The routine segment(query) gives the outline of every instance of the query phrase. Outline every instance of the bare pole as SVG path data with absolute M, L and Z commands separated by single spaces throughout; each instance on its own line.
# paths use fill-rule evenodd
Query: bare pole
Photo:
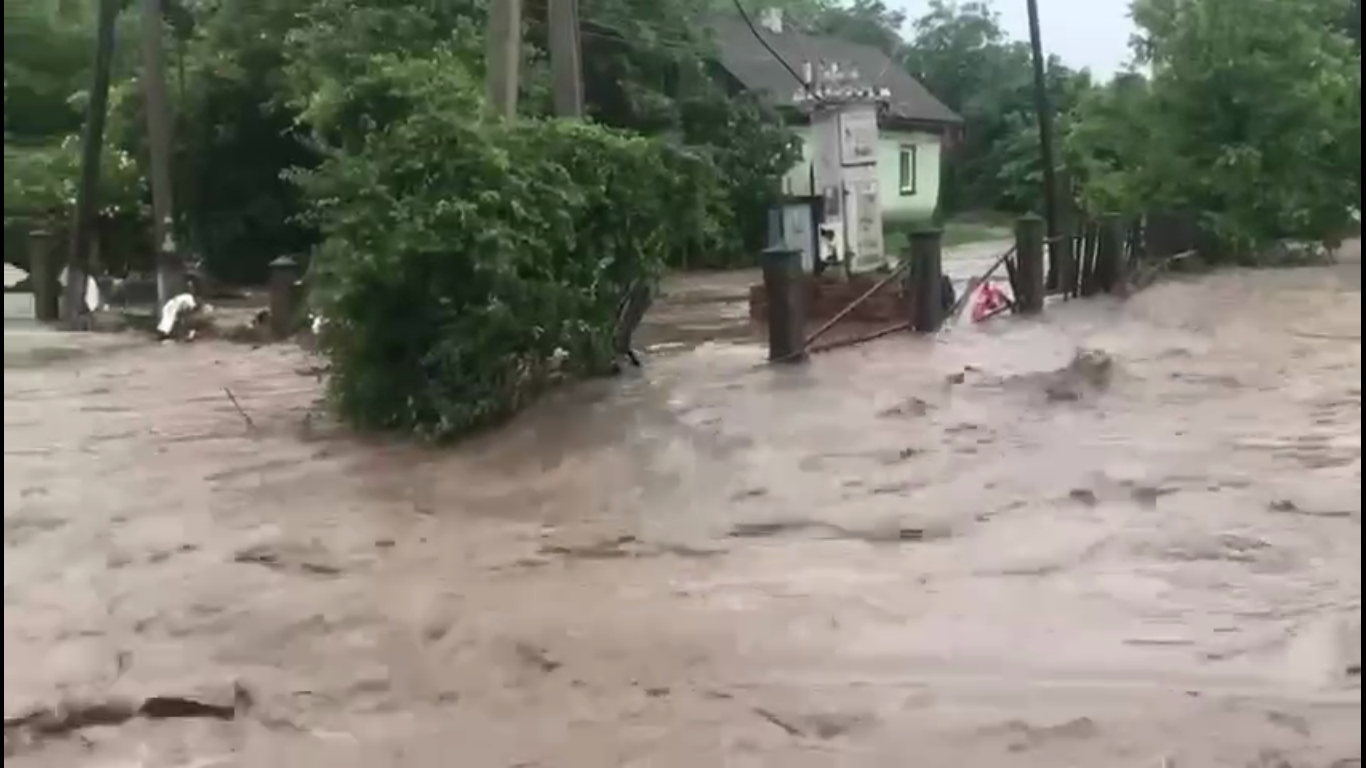
M 584 104 L 578 0 L 549 0 L 549 42 L 554 91 L 554 107 L 556 116 L 577 119 L 583 118 Z
M 68 262 L 64 315 L 65 325 L 71 330 L 80 330 L 87 310 L 84 299 L 92 239 L 99 202 L 100 171 L 115 41 L 115 29 L 119 8 L 119 0 L 100 0 L 93 79 L 82 140 L 82 161 Z
M 487 38 L 487 94 L 488 108 L 492 114 L 507 118 L 515 116 L 517 108 L 521 56 L 522 14 L 522 0 L 492 0 Z
M 167 87 L 162 0 L 142 0 L 142 31 L 143 65 L 141 76 L 144 93 L 149 145 L 157 273 L 158 302 L 163 305 L 173 297 L 184 291 L 185 271 L 175 241 L 174 196 L 171 165 L 172 133 Z
M 1027 0 L 1035 86 L 1035 96 L 1044 180 L 1045 218 L 1049 242 L 1056 242 L 1059 233 L 1057 187 L 1053 142 L 1053 117 L 1047 89 L 1046 73 L 1037 0 Z M 1054 255 L 1054 249 L 1050 249 L 1048 284 L 1052 285 L 1057 278 L 1058 271 Z

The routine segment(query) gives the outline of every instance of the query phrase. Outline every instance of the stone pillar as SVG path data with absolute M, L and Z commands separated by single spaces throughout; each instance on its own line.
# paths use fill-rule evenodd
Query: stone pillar
M 57 246 L 57 238 L 51 232 L 44 230 L 36 230 L 30 233 L 29 248 L 29 280 L 33 294 L 35 319 L 41 322 L 57 322 L 60 318 L 60 300 L 61 290 L 58 279 L 60 273 L 59 254 Z
M 769 340 L 769 360 L 775 364 L 805 361 L 806 299 L 800 251 L 773 246 L 762 254 L 762 266 L 767 305 L 767 320 Z
M 1016 229 L 1017 249 L 1017 257 L 1019 262 L 1016 304 L 1021 314 L 1037 314 L 1043 312 L 1046 286 L 1044 243 L 1045 223 L 1043 219 L 1032 214 L 1018 220 Z
M 916 231 L 910 235 L 910 263 L 908 291 L 913 313 L 911 317 L 912 329 L 920 333 L 936 333 L 944 322 L 942 247 L 943 230 L 931 228 Z
M 297 262 L 291 257 L 281 256 L 270 263 L 269 297 L 270 307 L 270 329 L 275 338 L 282 339 L 289 337 L 293 333 L 297 319 L 297 294 L 295 287 L 300 275 Z

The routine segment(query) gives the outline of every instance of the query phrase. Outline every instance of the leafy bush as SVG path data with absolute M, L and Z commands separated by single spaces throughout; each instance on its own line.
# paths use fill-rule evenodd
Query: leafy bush
M 449 438 L 508 416 L 548 385 L 564 377 L 600 373 L 613 363 L 613 338 L 620 300 L 637 281 L 654 279 L 673 253 L 692 248 L 713 226 L 708 216 L 721 189 L 710 162 L 679 147 L 594 126 L 560 121 L 485 122 L 478 84 L 451 49 L 418 58 L 387 55 L 370 57 L 364 76 L 334 92 L 347 103 L 327 113 L 354 119 L 360 106 L 371 129 L 363 133 L 343 132 L 317 169 L 296 175 L 324 239 L 312 267 L 314 307 L 327 319 L 321 344 L 333 363 L 331 392 L 341 413 L 361 428 L 404 429 L 435 438 Z
M 1152 78 L 1125 77 L 1084 101 L 1074 115 L 1066 149 L 1079 173 L 1083 202 L 1093 209 L 1122 211 L 1163 210 L 1200 212 L 1202 228 L 1217 242 L 1218 256 L 1247 257 L 1260 254 L 1278 240 L 1332 240 L 1346 230 L 1360 196 L 1360 52 L 1340 27 L 1347 8 L 1343 0 L 1286 0 L 1274 3 L 1248 3 L 1237 0 L 1137 0 L 1133 13 L 1141 34 L 1137 52 L 1152 71 Z
M 41 146 L 5 145 L 5 186 L 4 219 L 6 235 L 5 261 L 27 268 L 26 236 L 30 230 L 43 229 L 60 233 L 69 227 L 74 215 L 80 164 L 78 139 L 73 135 L 61 141 Z M 126 152 L 110 147 L 105 150 L 102 160 L 98 224 L 105 233 L 120 229 L 120 225 L 145 219 L 145 186 L 135 162 Z M 106 266 L 115 266 L 108 262 L 122 255 L 123 249 L 116 253 L 102 253 Z
M 78 137 L 70 136 L 58 143 L 46 146 L 26 147 L 5 144 L 5 217 L 37 219 L 47 225 L 66 225 L 73 214 L 76 197 L 80 164 L 80 150 Z M 100 216 L 109 218 L 142 213 L 142 199 L 145 187 L 138 169 L 130 154 L 110 146 L 101 157 Z
M 38 227 L 61 233 L 71 224 L 80 168 L 80 130 L 89 93 L 96 5 L 45 0 L 7 1 L 5 5 L 5 261 L 27 266 L 27 234 Z M 122 261 L 148 251 L 137 228 L 147 217 L 146 191 L 136 159 L 120 132 L 119 120 L 111 119 L 102 160 L 98 224 L 103 248 L 100 254 L 104 266 L 122 266 Z M 113 66 L 115 83 L 110 93 L 111 112 L 117 113 L 129 89 L 126 77 L 133 71 L 138 55 L 136 46 L 117 46 Z M 137 13 L 124 14 L 119 21 L 119 39 L 136 39 Z
M 729 96 L 709 81 L 697 96 L 682 102 L 680 109 L 683 138 L 691 146 L 702 147 L 717 169 L 723 185 L 723 194 L 713 212 L 716 225 L 703 241 L 699 252 L 682 252 L 669 266 L 678 268 L 728 268 L 753 266 L 767 241 L 769 211 L 779 201 L 780 178 L 801 159 L 801 145 L 794 132 L 785 126 L 779 116 L 752 97 L 744 95 Z

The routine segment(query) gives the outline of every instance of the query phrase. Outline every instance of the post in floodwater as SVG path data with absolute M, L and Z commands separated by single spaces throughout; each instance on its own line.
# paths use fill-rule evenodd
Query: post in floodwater
M 1124 242 L 1123 219 L 1119 214 L 1105 214 L 1100 217 L 1095 281 L 1100 291 L 1107 293 L 1114 293 L 1124 281 L 1123 246 Z
M 767 302 L 767 319 L 769 342 L 769 361 L 777 363 L 800 362 L 806 360 L 805 339 L 806 317 L 805 284 L 800 251 L 779 247 L 773 247 L 764 251 L 762 259 L 763 278 Z
M 1018 268 L 1017 305 L 1021 314 L 1038 314 L 1043 311 L 1046 292 L 1046 279 L 1044 263 L 1044 243 L 1045 221 L 1037 216 L 1031 215 L 1023 217 L 1017 222 L 1016 233 L 1017 242 L 1016 255 L 1019 263 Z
M 270 329 L 274 338 L 281 339 L 289 337 L 293 332 L 298 321 L 297 293 L 296 286 L 300 275 L 298 263 L 290 256 L 282 256 L 270 262 L 269 300 L 270 310 L 269 319 Z
M 45 230 L 36 230 L 30 233 L 29 252 L 30 281 L 34 298 L 34 307 L 35 319 L 40 322 L 57 322 L 60 318 L 59 255 L 56 248 L 58 239 L 50 232 Z
M 945 315 L 943 279 L 942 248 L 943 230 L 935 228 L 918 230 L 910 235 L 908 280 L 904 291 L 906 300 L 909 304 L 911 328 L 920 333 L 934 333 L 941 329 Z

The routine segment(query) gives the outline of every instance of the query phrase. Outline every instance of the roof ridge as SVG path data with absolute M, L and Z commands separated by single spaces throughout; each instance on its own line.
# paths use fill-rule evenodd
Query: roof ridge
M 961 124 L 962 118 L 945 105 L 890 55 L 876 46 L 853 41 L 833 35 L 813 35 L 803 30 L 777 34 L 762 29 L 765 40 L 795 67 L 825 62 L 849 66 L 867 79 L 867 84 L 885 86 L 891 91 L 890 113 L 895 117 L 911 121 L 947 125 Z M 766 93 L 780 101 L 802 87 L 768 51 L 741 20 L 719 16 L 708 23 L 718 48 L 717 60 L 745 90 Z

